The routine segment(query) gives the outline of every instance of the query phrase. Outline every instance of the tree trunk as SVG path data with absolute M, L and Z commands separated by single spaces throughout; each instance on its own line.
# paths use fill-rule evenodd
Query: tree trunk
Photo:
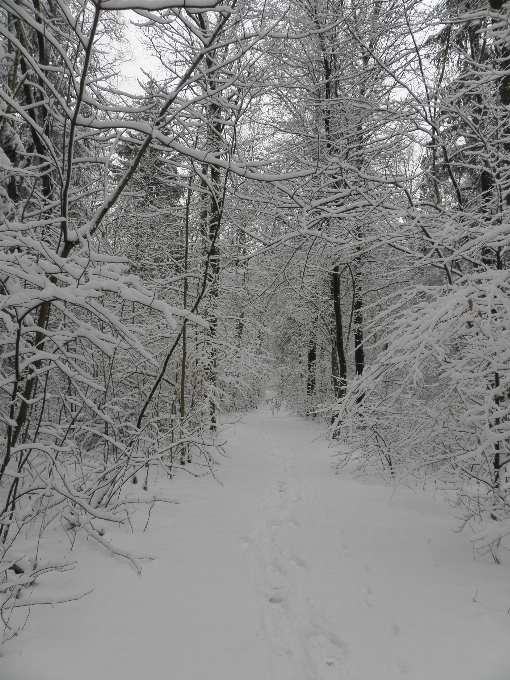
M 333 351 L 334 360 L 332 362 L 333 384 L 336 398 L 342 398 L 345 394 L 347 378 L 347 365 L 344 342 L 343 331 L 341 303 L 340 271 L 338 264 L 333 268 L 331 284 L 335 322 L 335 329 Z M 335 372 L 335 363 L 337 369 Z
M 356 375 L 362 375 L 364 370 L 365 360 L 363 326 L 363 300 L 361 287 L 356 280 L 355 290 L 354 313 L 354 330 L 355 352 L 355 367 Z
M 310 339 L 308 351 L 307 364 L 307 396 L 310 398 L 315 394 L 316 390 L 316 370 L 317 348 L 315 339 Z M 307 411 L 307 415 L 311 414 Z

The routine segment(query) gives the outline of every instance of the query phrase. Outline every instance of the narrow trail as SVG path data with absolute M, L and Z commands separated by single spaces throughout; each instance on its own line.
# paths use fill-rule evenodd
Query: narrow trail
M 264 495 L 262 520 L 249 537 L 242 539 L 241 545 L 247 552 L 247 567 L 262 607 L 264 627 L 271 643 L 280 655 L 288 659 L 291 670 L 291 677 L 307 680 L 327 680 L 339 677 L 339 669 L 345 670 L 348 660 L 348 647 L 336 634 L 330 622 L 315 609 L 309 599 L 307 579 L 308 564 L 300 555 L 301 549 L 299 538 L 300 522 L 298 518 L 300 506 L 308 506 L 315 498 L 314 488 L 306 484 L 299 458 L 293 454 L 297 446 L 302 446 L 301 432 L 293 433 L 294 442 L 289 440 L 288 428 L 278 429 L 278 422 L 273 421 L 272 426 L 260 430 L 257 443 L 260 449 L 265 451 L 268 458 L 269 479 Z
M 210 476 L 197 479 L 183 473 L 170 483 L 160 479 L 155 485 L 178 499 L 180 504 L 154 508 L 146 531 L 147 510 L 141 509 L 134 519 L 136 533 L 113 534 L 112 538 L 119 547 L 157 558 L 146 562 L 140 577 L 127 563 L 80 539 L 71 550 L 56 537 L 52 551 L 79 559 L 77 569 L 53 580 L 56 590 L 93 590 L 92 594 L 79 601 L 53 608 L 33 608 L 23 635 L 4 646 L 0 660 L 0 680 L 207 680 L 510 680 L 510 574 L 507 566 L 496 567 L 488 558 L 474 558 L 467 536 L 452 533 L 455 511 L 439 498 L 408 489 L 393 490 L 380 481 L 360 481 L 347 474 L 335 475 L 331 467 L 331 454 L 316 425 L 283 414 L 273 417 L 265 406 L 244 416 L 228 434 L 227 455 L 217 471 L 217 481 Z

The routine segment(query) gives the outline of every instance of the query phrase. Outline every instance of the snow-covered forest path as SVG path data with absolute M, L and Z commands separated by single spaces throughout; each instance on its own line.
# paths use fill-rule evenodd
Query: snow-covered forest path
M 116 535 L 117 545 L 158 557 L 145 563 L 141 577 L 125 562 L 89 544 L 87 551 L 77 540 L 74 551 L 80 562 L 76 571 L 53 577 L 60 590 L 95 589 L 84 599 L 43 612 L 34 607 L 23 635 L 5 645 L 0 667 L 1 680 L 266 680 L 508 680 L 510 676 L 510 577 L 507 566 L 496 566 L 486 557 L 474 559 L 467 535 L 452 533 L 455 511 L 438 498 L 408 489 L 393 490 L 383 484 L 352 479 L 348 474 L 335 475 L 331 468 L 331 453 L 315 425 L 282 415 L 273 417 L 266 407 L 244 416 L 229 436 L 226 458 L 217 473 L 221 486 L 211 476 L 195 479 L 183 474 L 170 485 L 179 504 L 154 508 L 146 533 Z M 141 532 L 148 516 L 144 508 L 137 517 Z

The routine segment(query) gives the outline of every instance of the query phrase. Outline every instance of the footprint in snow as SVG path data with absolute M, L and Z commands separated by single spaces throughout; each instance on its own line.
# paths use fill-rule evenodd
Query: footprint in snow
M 291 557 L 290 559 L 289 557 L 289 562 L 293 565 L 301 569 L 305 569 L 307 566 L 305 562 L 298 557 Z
M 285 605 L 284 607 L 285 600 L 281 597 L 276 595 L 272 595 L 268 600 L 271 608 L 274 612 L 281 614 L 285 614 Z
M 319 660 L 320 660 L 329 667 L 336 667 L 340 662 L 343 652 L 341 645 L 332 640 L 327 638 L 322 634 L 317 634 L 310 637 L 310 642 Z
M 410 671 L 409 667 L 405 660 L 401 658 L 398 664 L 398 668 L 402 675 L 407 676 L 409 675 Z

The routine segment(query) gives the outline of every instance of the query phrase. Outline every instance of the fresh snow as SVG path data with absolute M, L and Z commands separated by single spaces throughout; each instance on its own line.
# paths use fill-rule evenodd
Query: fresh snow
M 440 495 L 406 488 L 393 489 L 381 481 L 358 480 L 347 472 L 336 475 L 331 467 L 332 451 L 320 437 L 320 426 L 283 414 L 273 417 L 265 406 L 243 417 L 228 434 L 227 458 L 223 458 L 215 476 L 195 478 L 183 471 L 173 481 L 157 480 L 151 493 L 160 490 L 180 501 L 154 507 L 145 533 L 149 505 L 141 508 L 135 517 L 135 533 L 106 534 L 119 547 L 153 559 L 144 561 L 141 576 L 126 560 L 108 554 L 104 548 L 79 536 L 71 552 L 56 531 L 51 557 L 77 557 L 76 570 L 42 577 L 34 592 L 42 599 L 73 592 L 94 591 L 78 601 L 51 607 L 33 607 L 23 633 L 1 647 L 0 680 L 375 680 L 508 680 L 510 676 L 510 564 L 495 565 L 491 557 L 474 555 L 468 532 L 454 533 L 456 512 Z

